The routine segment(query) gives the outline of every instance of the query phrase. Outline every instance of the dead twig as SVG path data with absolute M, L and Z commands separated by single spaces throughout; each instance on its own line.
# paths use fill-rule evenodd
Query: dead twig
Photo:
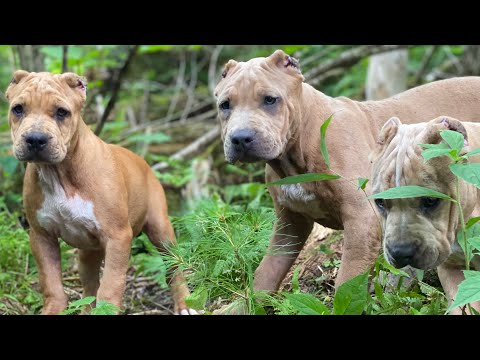
M 212 52 L 212 54 L 210 60 L 209 68 L 208 73 L 208 81 L 210 93 L 213 95 L 217 80 L 217 66 L 218 58 L 224 46 L 225 45 L 217 45 Z
M 170 102 L 166 117 L 165 118 L 165 122 L 169 122 L 172 118 L 173 114 L 179 99 L 184 83 L 186 64 L 186 60 L 185 53 L 183 50 L 180 54 L 180 59 L 179 68 L 177 72 L 177 76 L 175 88 L 175 92 Z
M 115 79 L 112 94 L 102 115 L 98 122 L 94 133 L 98 136 L 100 134 L 107 119 L 113 109 L 116 102 L 121 85 L 122 80 L 128 69 L 138 49 L 139 45 L 133 45 L 128 52 L 127 57 L 123 65 L 119 70 Z
M 172 155 L 170 158 L 172 160 L 182 160 L 187 158 L 199 152 L 213 141 L 219 137 L 220 133 L 220 127 L 217 125 L 209 131 L 190 144 L 186 147 Z M 152 167 L 153 170 L 162 170 L 169 167 L 169 164 L 165 162 L 161 162 L 154 165 Z

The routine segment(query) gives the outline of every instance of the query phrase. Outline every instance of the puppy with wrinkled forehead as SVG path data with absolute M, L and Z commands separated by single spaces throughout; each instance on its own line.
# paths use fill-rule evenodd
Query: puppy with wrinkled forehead
M 86 80 L 72 72 L 59 75 L 47 73 L 31 73 L 20 70 L 15 73 L 6 93 L 10 106 L 8 115 L 13 143 L 13 151 L 18 160 L 28 162 L 23 187 L 23 202 L 30 229 L 30 244 L 38 267 L 40 284 L 44 299 L 43 314 L 57 314 L 67 307 L 67 299 L 62 283 L 59 238 L 79 249 L 79 270 L 85 296 L 96 296 L 98 300 L 105 300 L 121 308 L 126 282 L 126 275 L 132 239 L 142 231 L 146 233 L 153 244 L 162 249 L 164 244 L 175 242 L 175 234 L 168 217 L 166 200 L 163 188 L 146 162 L 141 158 L 128 150 L 115 145 L 107 144 L 97 137 L 83 121 L 81 111 L 86 98 Z M 177 272 L 172 278 L 172 290 L 176 313 L 188 314 L 195 312 L 187 308 L 184 299 L 189 293 L 181 273 Z M 101 281 L 99 276 L 100 268 L 104 260 L 104 267 Z
M 458 284 L 463 280 L 462 269 L 465 269 L 465 261 L 462 250 L 456 240 L 456 235 L 460 225 L 459 215 L 455 203 L 437 198 L 423 197 L 401 199 L 375 200 L 376 207 L 381 215 L 383 232 L 383 247 L 385 256 L 388 262 L 399 269 L 408 265 L 421 269 L 438 268 L 439 277 L 450 304 L 457 293 Z M 436 157 L 425 161 L 421 154 L 424 149 L 418 144 L 436 144 L 442 141 L 440 130 L 451 130 L 459 132 L 464 135 L 465 141 L 463 153 L 480 146 L 480 124 L 465 122 L 449 117 L 441 116 L 427 123 L 404 125 L 396 116 L 387 121 L 380 132 L 377 147 L 369 157 L 373 164 L 372 177 L 373 194 L 398 186 L 413 185 L 429 188 L 456 198 L 455 177 L 449 168 L 451 161 L 447 156 Z M 477 206 L 480 202 L 480 191 L 474 186 L 460 179 L 459 185 L 461 204 L 466 219 L 473 215 L 477 216 L 479 212 Z M 473 259 L 472 265 L 480 269 L 479 257 Z M 470 161 L 480 161 L 477 157 L 472 157 Z M 461 313 L 461 309 L 456 308 L 455 313 Z

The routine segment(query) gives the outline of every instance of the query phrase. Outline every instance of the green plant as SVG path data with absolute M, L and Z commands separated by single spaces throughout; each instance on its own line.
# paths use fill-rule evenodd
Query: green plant
M 95 307 L 91 309 L 91 304 L 96 300 L 96 296 L 89 296 L 69 303 L 67 309 L 63 310 L 61 315 L 65 315 L 78 314 L 84 311 L 90 310 L 90 315 L 116 315 L 120 309 L 113 304 L 103 300 L 98 301 Z

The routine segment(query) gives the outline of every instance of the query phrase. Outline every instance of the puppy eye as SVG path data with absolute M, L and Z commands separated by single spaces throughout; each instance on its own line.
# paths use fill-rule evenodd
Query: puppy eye
M 270 96 L 265 96 L 264 99 L 264 104 L 267 105 L 271 105 L 275 104 L 278 98 Z
M 426 197 L 422 198 L 420 203 L 423 210 L 431 210 L 438 206 L 439 202 L 440 204 L 440 200 L 439 198 Z
M 69 111 L 63 108 L 58 108 L 55 115 L 58 118 L 56 119 L 63 120 L 69 113 Z
M 375 199 L 375 203 L 378 209 L 383 212 L 384 210 L 385 212 L 386 204 L 384 199 L 383 199 Z
M 17 116 L 21 116 L 24 112 L 23 106 L 21 105 L 17 105 L 12 108 L 12 110 L 13 114 Z
M 223 110 L 229 110 L 230 108 L 230 103 L 227 99 L 227 101 L 223 101 L 220 105 L 220 108 Z

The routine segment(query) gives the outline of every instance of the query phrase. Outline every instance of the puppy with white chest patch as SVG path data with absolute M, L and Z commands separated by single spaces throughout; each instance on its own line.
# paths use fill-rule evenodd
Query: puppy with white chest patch
M 67 307 L 67 299 L 62 283 L 59 238 L 79 249 L 79 270 L 85 296 L 96 296 L 98 300 L 105 300 L 121 308 L 126 282 L 126 275 L 132 239 L 143 230 L 154 245 L 161 249 L 167 244 L 175 243 L 175 234 L 168 217 L 164 191 L 151 169 L 143 159 L 126 149 L 113 145 L 107 144 L 97 137 L 83 121 L 81 111 L 86 98 L 86 80 L 72 72 L 59 75 L 47 73 L 31 73 L 20 70 L 15 73 L 6 93 L 10 106 L 9 116 L 14 154 L 18 160 L 28 162 L 23 187 L 23 202 L 27 218 L 30 224 L 30 244 L 38 267 L 40 284 L 44 299 L 43 314 L 57 314 Z M 182 274 L 178 271 L 172 278 L 171 284 L 176 313 L 188 314 L 196 312 L 187 308 L 184 299 L 189 293 Z M 100 280 L 99 272 L 103 260 L 104 264 L 103 276 Z
M 465 258 L 456 238 L 460 223 L 459 214 L 455 203 L 437 198 L 423 197 L 421 198 L 391 199 L 386 200 L 376 199 L 375 203 L 382 219 L 384 253 L 388 262 L 399 269 L 408 265 L 421 269 L 438 268 L 438 274 L 450 304 L 455 297 L 459 284 L 463 279 L 462 271 L 465 267 Z M 373 194 L 378 193 L 397 186 L 410 185 L 422 186 L 448 195 L 456 199 L 455 177 L 448 167 L 452 160 L 446 156 L 437 157 L 425 161 L 421 154 L 424 149 L 418 144 L 436 144 L 442 141 L 439 131 L 448 129 L 462 133 L 465 139 L 463 153 L 480 146 L 480 124 L 465 122 L 449 117 L 441 116 L 427 123 L 403 125 L 398 118 L 391 118 L 383 127 L 379 135 L 377 147 L 369 157 L 373 163 L 372 178 Z M 459 179 L 459 185 L 461 205 L 466 219 L 479 215 L 480 191 L 474 186 Z M 472 266 L 480 270 L 480 259 L 474 256 Z M 479 157 L 471 157 L 470 162 L 480 162 Z M 453 313 L 461 313 L 461 309 L 456 308 Z M 480 310 L 480 302 L 473 305 Z

